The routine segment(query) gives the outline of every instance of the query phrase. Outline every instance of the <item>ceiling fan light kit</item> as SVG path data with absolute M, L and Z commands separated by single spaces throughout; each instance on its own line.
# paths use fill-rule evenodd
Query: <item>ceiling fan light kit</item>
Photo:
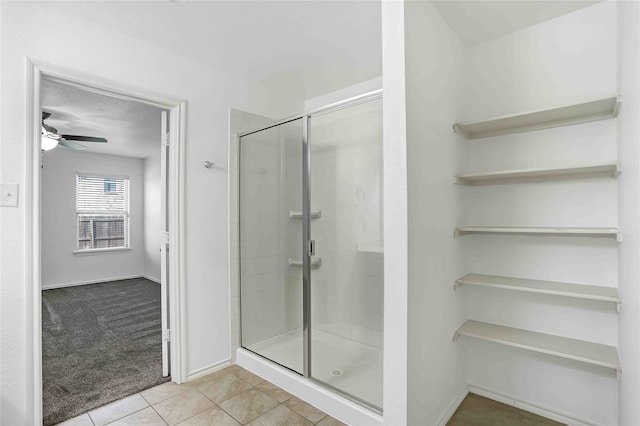
M 41 149 L 46 151 L 50 150 L 54 148 L 58 145 L 58 141 L 59 137 L 56 138 L 54 134 L 50 134 L 45 127 L 41 127 Z
M 88 147 L 72 141 L 107 143 L 107 139 L 98 137 L 71 135 L 59 135 L 57 129 L 51 126 L 47 125 L 44 121 L 52 115 L 49 113 L 44 111 L 42 112 L 41 143 L 41 149 L 47 151 L 53 149 L 59 145 L 75 150 L 86 150 Z

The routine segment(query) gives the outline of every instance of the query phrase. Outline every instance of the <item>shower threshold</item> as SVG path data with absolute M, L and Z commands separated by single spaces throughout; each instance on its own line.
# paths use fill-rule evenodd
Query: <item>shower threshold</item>
M 314 329 L 312 333 L 311 355 L 312 377 L 317 380 L 376 407 L 382 407 L 383 382 L 382 384 L 383 353 L 382 349 L 371 346 L 322 331 Z M 297 329 L 282 334 L 247 346 L 249 350 L 298 372 L 303 371 L 302 329 Z

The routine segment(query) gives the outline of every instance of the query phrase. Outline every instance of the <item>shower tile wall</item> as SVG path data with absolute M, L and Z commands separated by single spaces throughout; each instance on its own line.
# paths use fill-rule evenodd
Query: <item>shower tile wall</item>
M 240 345 L 240 324 L 239 251 L 239 164 L 239 146 L 236 134 L 269 125 L 273 120 L 237 110 L 231 109 L 230 114 L 229 182 L 230 188 L 230 277 L 231 346 L 232 354 Z M 259 252 L 263 234 L 253 234 L 256 238 L 247 241 L 249 249 L 244 255 L 251 257 L 250 266 L 253 270 L 253 280 L 249 280 L 249 284 L 257 284 L 259 276 L 265 276 L 268 285 L 260 290 L 264 292 L 269 287 L 273 292 L 273 296 L 278 293 L 277 283 L 282 283 L 282 278 L 274 281 L 274 275 L 278 275 L 278 268 L 273 267 L 276 256 L 270 246 L 264 253 Z M 244 338 L 260 340 L 271 331 L 275 334 L 282 331 L 283 323 L 279 322 L 276 315 L 271 315 L 257 330 L 257 335 L 253 336 L 249 335 Z M 265 308 L 259 308 L 254 313 L 252 323 L 265 316 Z M 249 299 L 254 301 L 259 295 L 260 289 L 254 285 L 252 295 Z M 283 306 L 274 303 L 272 311 L 283 312 Z M 256 211 L 261 209 L 264 200 L 260 199 L 256 205 Z M 276 175 L 270 174 L 269 179 L 274 180 Z M 274 245 L 278 247 L 283 245 L 274 241 Z M 268 216 L 263 216 L 260 220 L 266 221 Z M 271 230 L 274 226 L 262 226 Z M 280 301 L 284 302 L 284 297 L 280 297 Z M 270 189 L 274 190 L 272 181 Z M 250 234 L 246 233 L 245 238 Z M 272 211 L 269 216 L 273 215 Z

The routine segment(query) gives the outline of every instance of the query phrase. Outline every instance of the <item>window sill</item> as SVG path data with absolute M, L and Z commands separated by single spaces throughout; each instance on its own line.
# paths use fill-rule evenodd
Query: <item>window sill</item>
M 94 249 L 76 250 L 72 253 L 77 256 L 92 255 L 106 254 L 113 253 L 127 252 L 132 250 L 131 247 L 118 247 L 114 248 L 108 248 Z

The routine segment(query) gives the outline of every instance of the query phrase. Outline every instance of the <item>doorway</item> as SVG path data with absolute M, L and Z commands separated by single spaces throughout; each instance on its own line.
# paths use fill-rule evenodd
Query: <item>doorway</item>
M 162 269 L 167 252 L 163 237 L 166 232 L 166 195 L 167 157 L 162 135 L 167 133 L 166 110 L 138 102 L 104 95 L 44 78 L 42 86 L 42 243 L 43 395 L 44 425 L 56 423 L 169 380 L 168 343 L 168 278 Z
M 96 96 L 102 96 L 127 102 L 137 102 L 157 109 L 159 115 L 157 136 L 157 170 L 162 172 L 157 181 L 157 211 L 162 213 L 157 221 L 158 227 L 153 237 L 157 263 L 154 269 L 159 277 L 137 272 L 132 275 L 113 274 L 105 279 L 101 277 L 95 280 L 111 286 L 111 293 L 118 293 L 117 286 L 124 286 L 128 291 L 136 279 L 144 279 L 143 286 L 160 288 L 162 309 L 160 333 L 161 349 L 160 377 L 168 377 L 177 384 L 183 382 L 183 350 L 180 338 L 182 310 L 180 304 L 183 286 L 181 252 L 183 230 L 181 188 L 184 181 L 183 170 L 184 155 L 180 148 L 183 144 L 184 102 L 172 99 L 162 99 L 155 95 L 120 87 L 117 83 L 103 81 L 68 71 L 47 66 L 41 67 L 29 62 L 29 97 L 33 103 L 30 109 L 28 132 L 33 143 L 28 148 L 32 162 L 25 192 L 32 212 L 30 232 L 26 239 L 30 244 L 31 257 L 26 264 L 32 282 L 28 289 L 32 295 L 28 313 L 32 321 L 32 341 L 30 357 L 33 367 L 32 385 L 34 422 L 39 423 L 43 420 L 42 404 L 43 364 L 42 328 L 50 318 L 42 317 L 49 314 L 49 307 L 42 303 L 42 289 L 47 287 L 65 289 L 94 286 L 85 274 L 79 280 L 67 279 L 67 285 L 56 282 L 47 282 L 48 272 L 66 268 L 62 265 L 48 265 L 45 255 L 45 246 L 50 243 L 44 222 L 51 219 L 46 210 L 45 189 L 50 188 L 49 181 L 43 181 L 43 172 L 46 168 L 46 158 L 42 151 L 42 140 L 44 93 L 47 84 L 63 85 Z M 115 259 L 116 254 L 135 250 L 130 246 L 134 224 L 139 230 L 145 224 L 134 220 L 128 204 L 125 210 L 109 217 L 91 216 L 89 212 L 78 210 L 81 183 L 101 183 L 100 192 L 123 197 L 132 181 L 125 183 L 128 174 L 101 173 L 86 169 L 76 162 L 72 165 L 74 200 L 72 201 L 74 212 L 72 236 L 68 236 L 76 246 L 72 256 L 87 259 L 91 269 L 104 265 L 119 266 L 122 259 Z M 84 132 L 79 134 L 90 138 L 61 137 L 72 133 L 47 123 L 47 126 L 59 131 L 46 130 L 62 139 L 86 146 L 94 143 L 105 146 L 99 140 L 103 135 Z M 59 143 L 59 151 L 66 150 L 74 154 L 103 155 L 86 149 L 79 153 Z M 118 306 L 117 300 L 108 301 L 102 298 L 102 308 L 109 303 Z M 144 330 L 137 330 L 141 339 L 145 340 Z M 103 324 L 98 324 L 98 330 L 104 332 Z M 82 272 L 81 268 L 71 268 L 76 272 Z M 115 281 L 107 278 L 121 278 Z M 113 400 L 126 395 L 118 395 Z M 143 249 L 144 243 L 137 247 Z

